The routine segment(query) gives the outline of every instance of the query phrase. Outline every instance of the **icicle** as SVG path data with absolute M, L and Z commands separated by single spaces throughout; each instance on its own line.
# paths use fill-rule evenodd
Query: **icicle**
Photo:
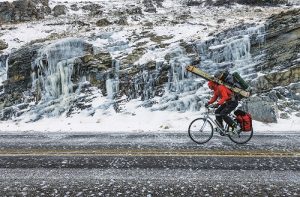
M 120 92 L 119 91 L 119 83 L 120 85 L 119 78 L 120 63 L 120 61 L 118 60 L 114 60 L 113 64 L 114 64 L 115 75 L 115 79 L 116 93 Z
M 44 100 L 49 100 L 57 98 L 61 96 L 64 97 L 68 96 L 69 94 L 73 92 L 71 78 L 73 71 L 73 67 L 75 63 L 76 59 L 75 57 L 82 56 L 85 54 L 84 50 L 85 44 L 82 40 L 78 39 L 67 39 L 56 43 L 48 45 L 40 51 L 39 57 L 35 60 L 35 64 L 32 68 L 37 71 L 32 77 L 33 82 L 37 82 L 38 77 L 41 86 L 43 94 L 42 96 Z M 37 83 L 33 83 L 33 89 L 36 88 L 36 84 Z
M 1 86 L 2 82 L 6 80 L 7 78 L 8 62 L 8 55 L 1 55 L 0 58 L 0 84 Z
M 118 93 L 119 91 L 119 76 L 120 64 L 119 60 L 115 60 L 112 62 L 113 74 L 112 73 L 106 81 L 106 84 L 107 98 L 112 99 L 114 99 Z
M 116 84 L 114 79 L 109 78 L 109 79 L 106 80 L 106 84 L 107 98 L 112 99 L 116 98 L 115 97 L 116 91 L 117 93 L 116 88 Z

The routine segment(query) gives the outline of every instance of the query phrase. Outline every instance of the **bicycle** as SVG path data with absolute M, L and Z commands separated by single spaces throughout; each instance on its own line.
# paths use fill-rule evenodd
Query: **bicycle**
M 219 133 L 222 136 L 228 136 L 230 140 L 238 144 L 242 144 L 246 143 L 252 138 L 253 134 L 253 129 L 250 130 L 252 131 L 242 131 L 241 129 L 237 130 L 231 131 L 229 125 L 225 123 L 225 128 L 221 128 L 217 122 L 212 118 L 208 115 L 220 115 L 214 113 L 215 111 L 208 107 L 206 112 L 205 112 L 203 117 L 198 118 L 192 121 L 189 126 L 188 131 L 189 136 L 192 140 L 198 144 L 203 144 L 209 141 L 213 136 L 214 131 Z M 228 115 L 235 121 L 235 117 L 231 114 Z M 215 127 L 212 126 L 214 125 Z

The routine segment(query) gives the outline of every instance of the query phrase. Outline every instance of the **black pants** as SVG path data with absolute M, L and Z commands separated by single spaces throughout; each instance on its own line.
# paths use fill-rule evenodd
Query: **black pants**
M 217 114 L 216 117 L 217 123 L 219 123 L 219 125 L 223 127 L 223 120 L 230 126 L 232 126 L 234 122 L 228 115 L 229 114 L 238 106 L 238 101 L 234 100 L 236 101 L 229 101 L 220 106 L 215 112 Z

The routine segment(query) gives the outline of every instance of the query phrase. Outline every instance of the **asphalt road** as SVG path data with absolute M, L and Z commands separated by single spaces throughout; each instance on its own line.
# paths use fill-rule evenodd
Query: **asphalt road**
M 255 134 L 251 141 L 244 145 L 236 145 L 226 137 L 214 136 L 212 140 L 203 145 L 197 145 L 189 139 L 187 133 L 94 133 L 26 133 L 20 134 L 14 133 L 8 134 L 0 133 L 0 196 L 300 196 L 300 134 L 295 133 L 283 134 Z

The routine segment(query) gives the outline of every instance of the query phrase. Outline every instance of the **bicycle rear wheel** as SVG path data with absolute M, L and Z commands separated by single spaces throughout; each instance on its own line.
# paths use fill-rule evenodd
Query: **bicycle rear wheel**
M 238 144 L 242 144 L 246 143 L 252 138 L 253 134 L 253 129 L 250 131 L 240 131 L 236 133 L 231 133 L 229 132 L 228 138 L 229 136 L 230 140 Z
M 195 142 L 199 144 L 203 144 L 207 142 L 212 138 L 213 134 L 213 127 L 211 123 L 208 119 L 201 118 L 197 118 L 190 123 L 188 130 L 189 137 Z

